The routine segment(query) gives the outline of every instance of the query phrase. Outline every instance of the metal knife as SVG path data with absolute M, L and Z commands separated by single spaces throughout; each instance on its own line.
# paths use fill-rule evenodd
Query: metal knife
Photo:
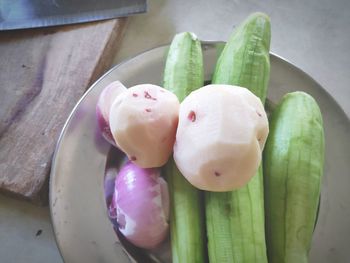
M 132 14 L 143 13 L 147 11 L 147 0 L 0 0 L 0 30 L 7 30 L 42 27 L 70 24 L 109 19 L 118 17 L 127 16 Z

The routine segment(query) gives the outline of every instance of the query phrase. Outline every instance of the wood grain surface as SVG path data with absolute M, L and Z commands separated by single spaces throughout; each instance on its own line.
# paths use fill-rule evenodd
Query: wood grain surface
M 78 25 L 56 27 L 41 29 L 0 32 L 0 191 L 43 204 L 47 203 L 48 183 L 51 161 L 57 139 L 65 121 L 76 103 L 90 85 L 111 66 L 112 60 L 116 52 L 126 24 L 126 18 Z

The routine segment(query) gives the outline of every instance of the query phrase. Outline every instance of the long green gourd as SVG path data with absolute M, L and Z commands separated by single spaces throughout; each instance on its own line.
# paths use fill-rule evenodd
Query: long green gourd
M 171 203 L 170 220 L 171 243 L 172 253 L 172 262 L 191 263 L 202 263 L 206 261 L 205 230 L 203 219 L 204 215 L 203 208 L 201 202 L 201 192 L 189 183 L 178 170 L 173 160 L 170 160 L 165 168 L 165 172 L 169 187 Z M 203 86 L 204 82 L 203 69 L 203 58 L 202 54 L 201 43 L 193 33 L 184 32 L 176 35 L 172 42 L 168 54 L 164 74 L 164 88 L 165 88 L 175 93 L 181 102 L 191 91 Z
M 318 208 L 323 170 L 324 156 L 324 134 L 322 116 L 316 101 L 309 95 L 303 92 L 294 92 L 284 96 L 282 100 L 272 114 L 270 121 L 270 132 L 264 152 L 264 166 L 266 221 L 266 231 L 269 263 L 303 263 L 308 262 L 308 256 Z
M 246 186 L 240 189 L 230 192 L 219 193 L 211 192 L 206 192 L 205 197 L 206 220 L 207 226 L 208 247 L 209 261 L 213 263 L 238 262 L 242 262 L 249 263 L 253 262 L 262 263 L 267 262 L 264 223 L 264 203 L 262 170 L 260 165 L 259 170 Z M 218 84 L 227 84 L 236 85 L 248 88 L 264 102 L 266 97 L 270 70 L 269 51 L 271 34 L 270 31 L 270 20 L 265 14 L 259 13 L 254 13 L 247 18 L 233 33 L 223 50 L 218 60 L 212 82 Z

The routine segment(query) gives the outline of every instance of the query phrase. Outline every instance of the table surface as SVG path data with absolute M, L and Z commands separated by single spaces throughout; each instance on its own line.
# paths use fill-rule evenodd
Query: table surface
M 350 90 L 348 86 L 350 82 L 350 53 L 348 49 L 350 45 L 350 17 L 348 13 L 350 9 L 350 1 L 346 0 L 327 1 L 329 0 L 291 1 L 272 0 L 268 1 L 253 0 L 249 1 L 236 0 L 230 1 L 221 0 L 215 1 L 155 0 L 149 2 L 149 13 L 131 17 L 121 47 L 114 60 L 115 64 L 144 51 L 170 42 L 175 33 L 185 31 L 195 32 L 201 40 L 227 40 L 231 30 L 251 12 L 260 11 L 265 12 L 271 17 L 272 29 L 271 51 L 285 58 L 306 72 L 319 82 L 335 99 L 349 116 L 350 112 L 350 104 L 346 102 L 350 97 Z M 1 262 L 37 262 L 63 262 L 56 246 L 52 229 L 48 207 L 37 207 L 26 202 L 16 200 L 0 195 L 0 252 Z

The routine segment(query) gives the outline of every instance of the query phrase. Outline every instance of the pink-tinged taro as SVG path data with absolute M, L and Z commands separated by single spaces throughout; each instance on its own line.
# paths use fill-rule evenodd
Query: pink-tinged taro
M 113 103 L 117 96 L 126 91 L 127 89 L 122 83 L 118 81 L 114 81 L 105 87 L 101 93 L 98 100 L 96 108 L 96 112 L 98 124 L 103 137 L 111 144 L 115 146 L 116 146 L 116 144 L 114 140 L 110 129 L 109 118 L 109 114 L 112 103 Z
M 115 189 L 109 212 L 111 217 L 115 216 L 119 230 L 125 237 L 129 241 L 136 246 L 143 248 L 151 249 L 156 247 L 164 240 L 167 235 L 169 226 L 168 224 L 169 212 L 169 196 L 167 184 L 164 179 L 160 176 L 160 169 L 156 168 L 141 168 L 135 164 L 129 161 L 120 170 L 115 182 Z
M 268 133 L 268 120 L 263 106 L 259 98 L 247 89 L 240 87 L 228 85 L 208 85 L 193 92 L 180 104 L 179 121 L 174 149 L 174 158 L 177 166 L 186 179 L 197 188 L 210 191 L 228 191 L 242 187 L 249 181 L 256 172 L 261 161 L 261 155 Z
M 146 168 L 155 167 L 159 167 L 165 164 L 172 152 L 178 121 L 179 101 L 173 93 L 155 85 L 147 84 L 142 84 L 130 88 L 116 99 L 111 108 L 109 118 L 112 134 L 117 144 L 122 151 L 125 152 L 129 159 L 141 167 Z

